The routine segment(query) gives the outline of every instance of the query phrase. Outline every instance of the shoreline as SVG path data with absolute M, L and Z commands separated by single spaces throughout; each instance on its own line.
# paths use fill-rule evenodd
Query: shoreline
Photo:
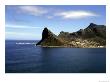
M 106 48 L 106 46 L 94 47 L 78 47 L 66 46 L 46 46 L 36 45 L 38 46 L 46 48 Z

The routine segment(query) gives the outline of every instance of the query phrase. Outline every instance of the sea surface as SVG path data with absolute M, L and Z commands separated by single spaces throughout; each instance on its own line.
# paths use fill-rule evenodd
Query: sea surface
M 24 40 L 6 40 L 5 43 L 5 72 L 8 73 L 106 73 L 106 48 L 44 48 L 39 46 L 35 46 L 35 43 L 38 41 Z

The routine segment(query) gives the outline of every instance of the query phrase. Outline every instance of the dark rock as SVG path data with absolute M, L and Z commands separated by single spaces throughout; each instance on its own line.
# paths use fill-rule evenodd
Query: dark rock
M 102 25 L 97 25 L 93 23 L 89 23 L 91 24 L 86 28 L 84 29 L 80 29 L 79 31 L 71 33 L 73 34 L 73 36 L 85 38 L 90 38 L 97 37 L 106 38 L 106 26 Z
M 89 23 L 91 24 L 87 27 L 90 28 L 97 26 L 97 25 L 93 23 Z
M 41 41 L 39 41 L 36 45 L 49 46 L 59 46 L 63 45 L 63 42 L 54 34 L 49 30 L 46 28 L 45 27 L 42 33 L 42 37 Z

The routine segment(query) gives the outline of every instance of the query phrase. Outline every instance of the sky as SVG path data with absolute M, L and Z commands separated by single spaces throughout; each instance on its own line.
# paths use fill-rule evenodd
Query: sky
M 100 25 L 106 25 L 106 6 L 104 5 L 24 5 L 6 5 L 5 8 L 5 39 L 8 40 L 40 40 L 42 37 L 42 30 L 46 27 L 50 30 L 57 35 L 62 31 L 69 32 L 74 32 L 80 30 L 78 29 L 83 29 L 87 27 L 90 23 L 94 23 Z

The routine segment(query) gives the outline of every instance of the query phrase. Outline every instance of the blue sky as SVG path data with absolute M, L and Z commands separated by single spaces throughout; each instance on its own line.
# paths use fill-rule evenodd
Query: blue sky
M 61 32 L 59 31 L 72 32 L 77 31 L 77 30 L 86 28 L 90 23 L 94 23 L 104 25 L 106 24 L 106 7 L 103 5 L 68 5 L 41 5 L 37 6 L 31 5 L 25 5 L 27 6 L 21 5 L 17 6 L 17 5 L 9 5 L 5 6 L 5 31 L 6 39 L 23 40 L 39 40 L 41 39 L 42 31 L 45 28 L 43 27 L 48 27 L 51 31 L 57 35 Z

